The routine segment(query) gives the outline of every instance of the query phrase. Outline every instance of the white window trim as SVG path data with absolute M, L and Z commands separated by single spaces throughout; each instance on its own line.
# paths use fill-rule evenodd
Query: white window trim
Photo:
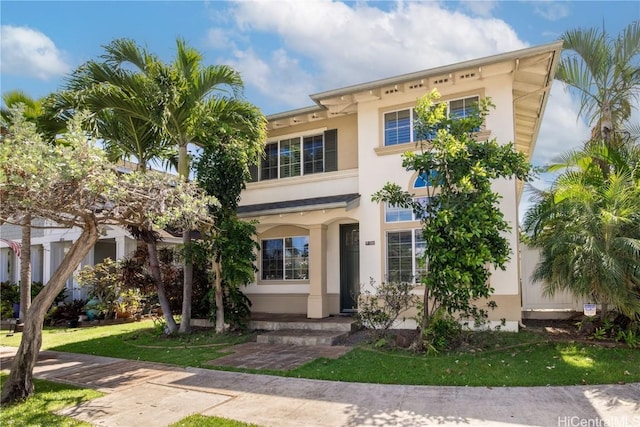
M 418 266 L 417 264 L 415 251 L 416 245 L 416 230 L 421 231 L 421 228 L 417 227 L 418 228 L 406 228 L 400 229 L 386 230 L 385 235 L 384 250 L 385 248 L 385 256 L 384 260 L 385 264 L 385 274 L 386 280 L 389 280 L 389 262 L 388 239 L 389 233 L 411 232 L 411 236 L 412 264 L 412 279 L 414 283 L 416 283 L 415 279 Z

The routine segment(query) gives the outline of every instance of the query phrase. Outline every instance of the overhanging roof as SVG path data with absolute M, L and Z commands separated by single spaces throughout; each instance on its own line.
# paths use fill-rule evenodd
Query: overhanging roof
M 269 128 L 273 129 L 316 121 L 340 115 L 356 113 L 358 103 L 390 97 L 399 92 L 407 92 L 415 90 L 428 91 L 434 88 L 506 74 L 511 75 L 513 83 L 514 128 L 515 132 L 514 143 L 517 149 L 531 158 L 539 130 L 541 120 L 562 48 L 562 41 L 552 43 L 411 73 L 309 95 L 316 105 L 267 116 Z
M 346 194 L 285 201 L 239 206 L 237 211 L 239 217 L 250 217 L 264 215 L 282 214 L 286 213 L 307 211 L 328 209 L 343 208 L 347 210 L 353 209 L 359 205 L 360 194 L 354 193 Z

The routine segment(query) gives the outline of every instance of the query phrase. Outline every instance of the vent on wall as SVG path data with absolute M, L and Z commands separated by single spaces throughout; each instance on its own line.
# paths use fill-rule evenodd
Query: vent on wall
M 410 84 L 409 89 L 415 89 L 423 87 L 425 85 L 421 82 L 418 83 Z
M 434 80 L 434 84 L 441 84 L 449 82 L 449 79 L 447 78 L 442 78 L 440 79 Z
M 477 75 L 473 72 L 469 73 L 463 74 L 458 77 L 461 79 L 467 79 L 475 77 Z
M 392 88 L 385 90 L 385 94 L 390 94 L 398 92 L 398 91 L 397 87 L 393 87 L 395 88 Z

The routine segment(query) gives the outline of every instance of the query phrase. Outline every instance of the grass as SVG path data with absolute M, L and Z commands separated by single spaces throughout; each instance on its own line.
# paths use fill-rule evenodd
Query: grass
M 16 426 L 90 426 L 90 424 L 67 417 L 54 414 L 53 411 L 59 410 L 65 407 L 74 405 L 101 396 L 100 392 L 94 390 L 75 387 L 70 385 L 34 379 L 35 394 L 24 402 L 17 403 L 12 405 L 3 405 L 0 415 L 0 425 L 5 427 Z M 0 374 L 0 384 L 4 384 L 8 376 L 7 374 Z
M 224 334 L 218 335 L 209 330 L 200 330 L 188 335 L 166 337 L 156 332 L 152 320 L 119 324 L 76 328 L 52 328 L 48 327 L 43 330 L 43 340 L 42 349 L 146 361 L 193 367 L 207 367 L 207 361 L 229 354 L 226 348 L 232 345 L 244 342 L 251 339 L 251 335 Z M 0 338 L 0 345 L 18 346 L 21 338 L 21 333 L 8 338 L 3 334 Z
M 197 414 L 188 417 L 176 423 L 170 425 L 170 427 L 260 427 L 255 424 L 250 424 L 239 421 L 216 417 L 205 416 Z
M 369 382 L 389 384 L 465 386 L 534 386 L 588 384 L 599 384 L 640 381 L 640 351 L 621 348 L 609 348 L 573 343 L 541 342 L 503 349 L 470 353 L 456 353 L 425 357 L 399 351 L 380 351 L 370 348 L 358 348 L 336 360 L 318 359 L 289 373 L 293 376 L 351 382 Z
M 464 349 L 431 357 L 400 350 L 389 350 L 368 344 L 359 346 L 339 359 L 320 358 L 292 371 L 271 371 L 225 368 L 220 369 L 285 376 L 353 382 L 422 385 L 495 386 L 533 386 L 640 382 L 640 350 L 621 347 L 606 347 L 596 343 L 550 340 L 546 336 L 529 331 L 517 333 L 475 333 Z M 167 338 L 155 334 L 150 321 L 75 329 L 46 329 L 43 333 L 43 348 L 47 349 L 206 368 L 215 368 L 209 361 L 230 353 L 227 348 L 231 345 L 249 340 L 252 335 L 217 335 L 209 330 L 199 331 L 190 335 Z M 12 337 L 0 336 L 0 344 L 18 346 L 20 333 Z

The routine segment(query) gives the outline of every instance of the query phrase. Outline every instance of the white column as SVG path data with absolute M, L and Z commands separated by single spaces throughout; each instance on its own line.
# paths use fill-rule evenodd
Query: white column
M 308 303 L 307 318 L 324 318 L 329 316 L 329 307 L 327 295 L 327 255 L 326 251 L 327 225 L 314 225 L 309 228 L 309 273 L 310 277 Z

